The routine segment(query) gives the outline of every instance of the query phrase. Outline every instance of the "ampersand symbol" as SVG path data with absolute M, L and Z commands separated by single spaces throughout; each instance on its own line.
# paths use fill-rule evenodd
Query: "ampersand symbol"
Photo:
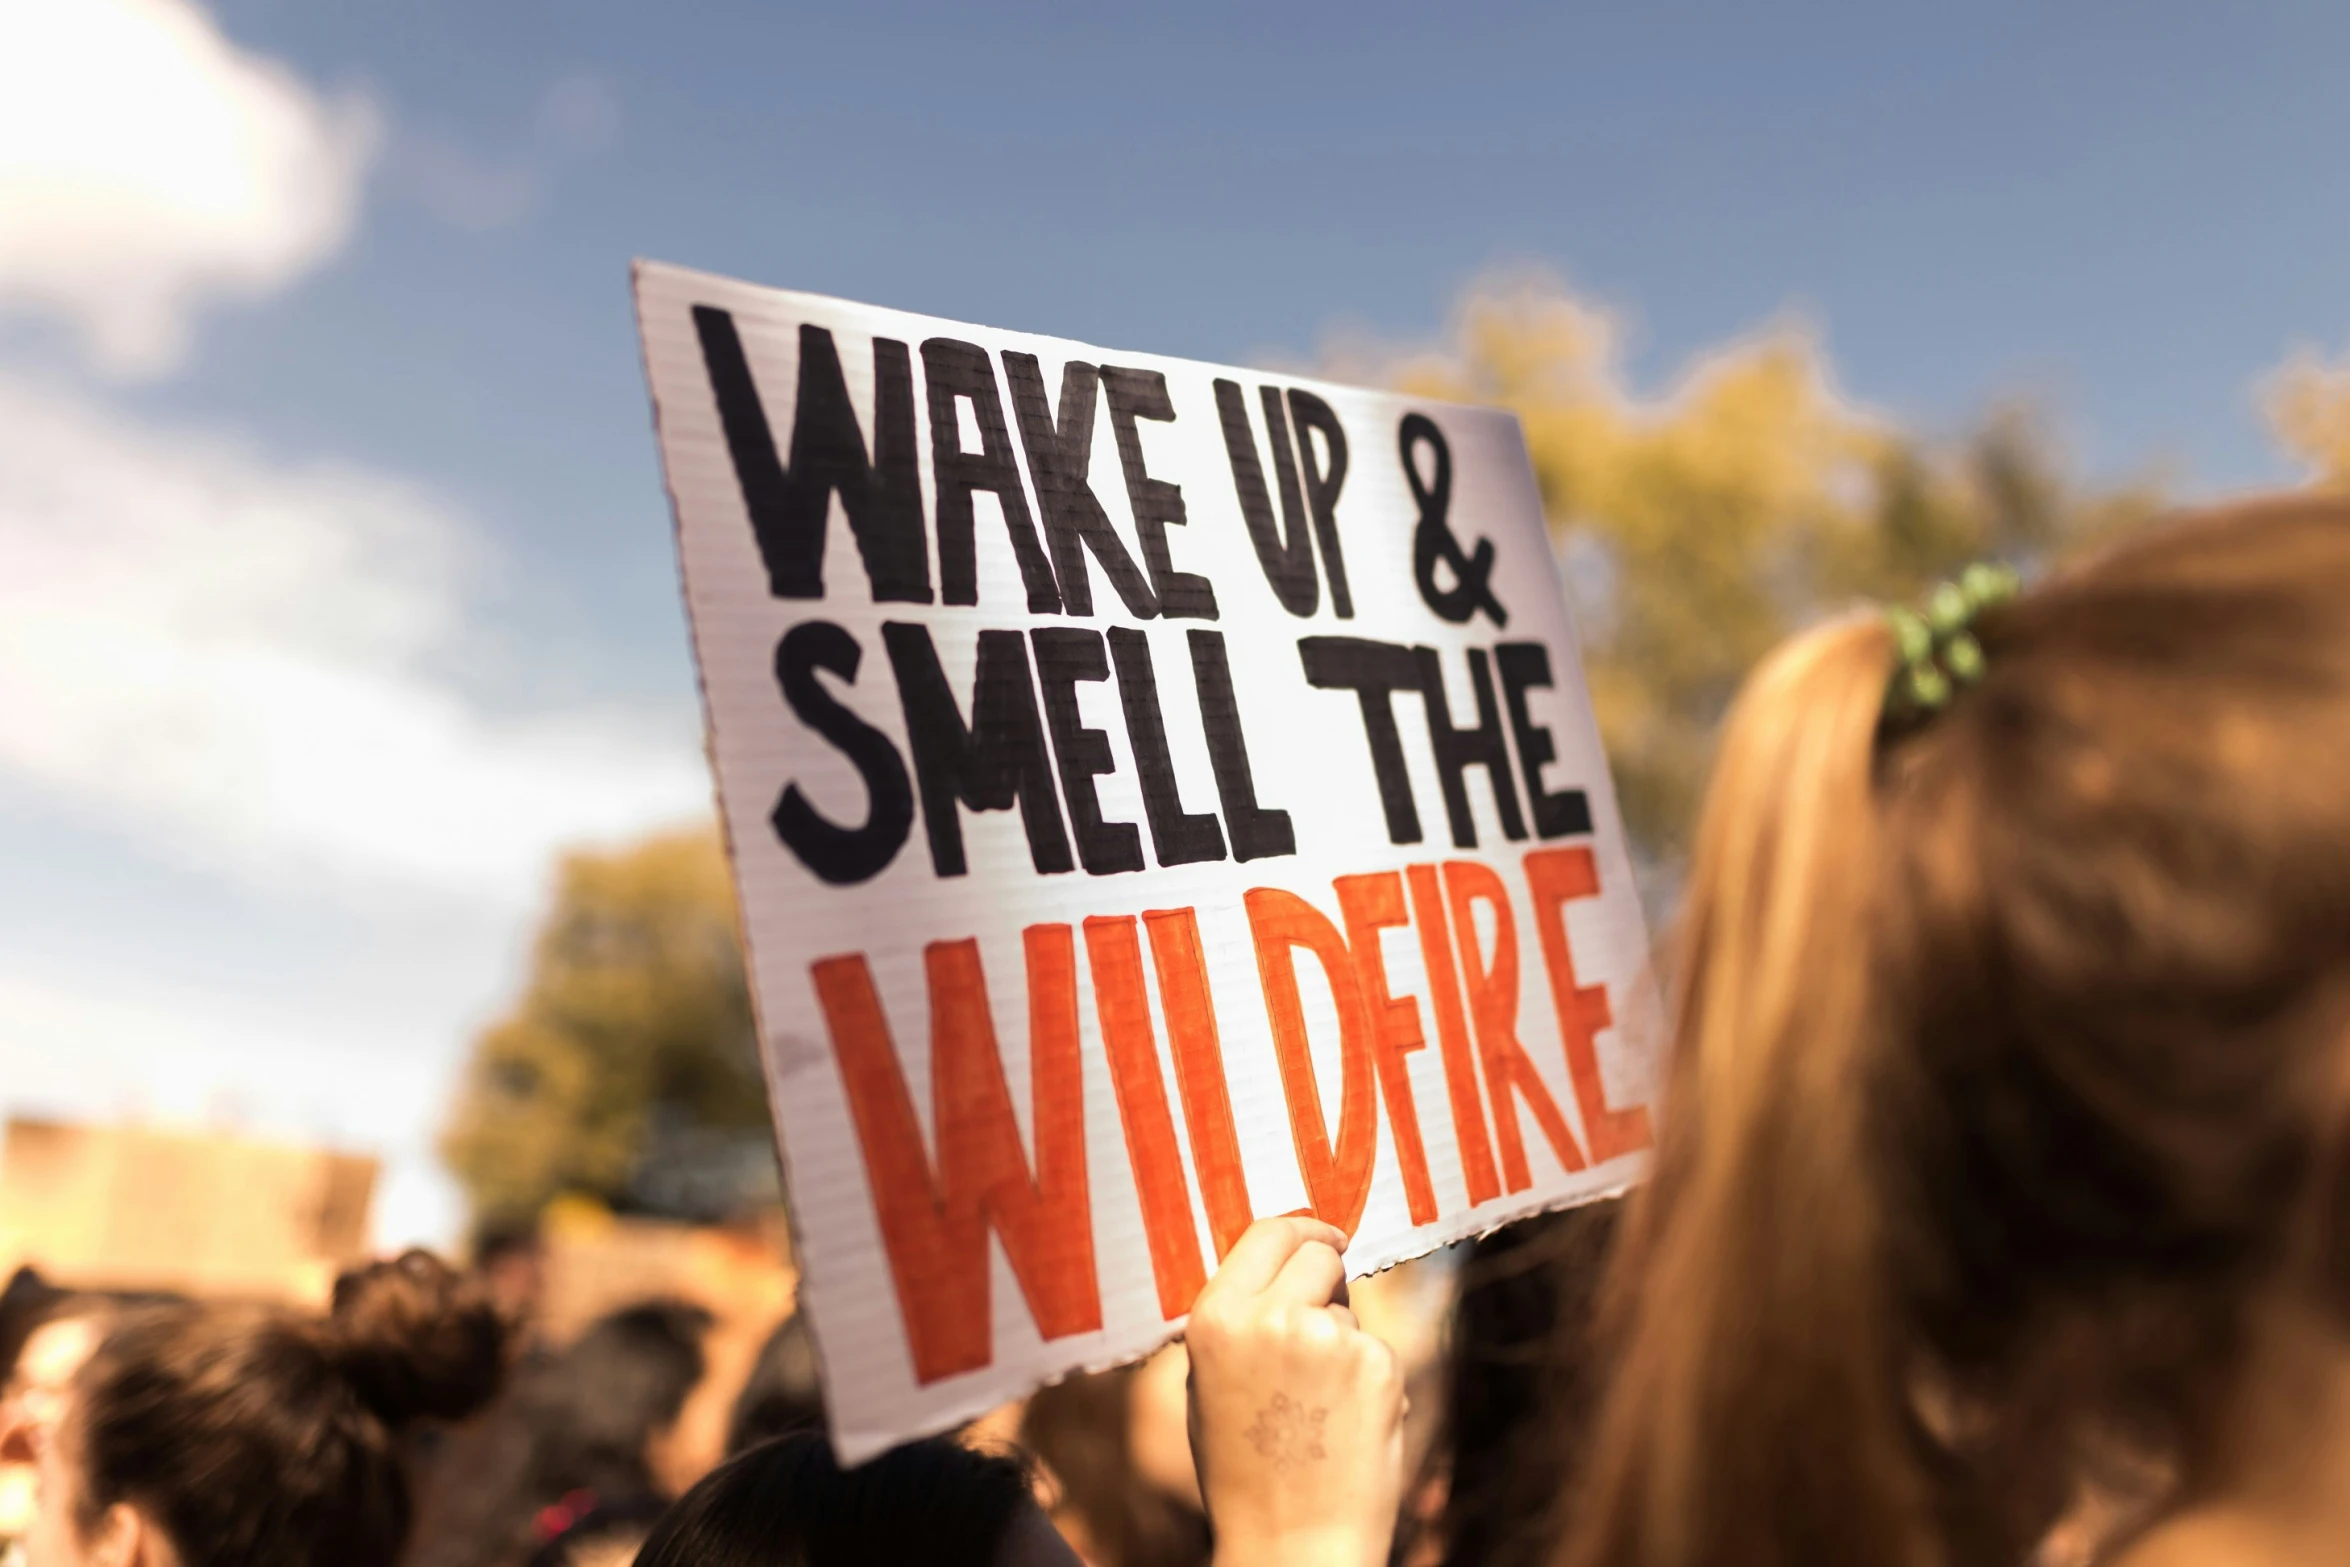
M 1420 515 L 1414 536 L 1414 573 L 1419 592 L 1430 609 L 1447 623 L 1462 624 L 1482 610 L 1498 628 L 1507 625 L 1507 613 L 1488 584 L 1496 554 L 1491 539 L 1478 537 L 1472 550 L 1465 553 L 1447 523 L 1451 478 L 1450 450 L 1439 427 L 1423 414 L 1411 413 L 1403 417 L 1398 434 L 1402 463 Z M 1434 448 L 1433 483 L 1422 478 L 1415 451 L 1421 444 Z M 1449 570 L 1454 586 L 1439 588 L 1435 571 L 1440 562 Z

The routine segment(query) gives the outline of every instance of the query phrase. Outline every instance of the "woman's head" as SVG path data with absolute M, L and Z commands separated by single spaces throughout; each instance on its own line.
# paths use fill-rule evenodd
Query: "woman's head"
M 536 1483 L 551 1494 L 590 1489 L 608 1500 L 662 1489 L 650 1454 L 673 1431 L 686 1402 L 706 1371 L 702 1342 L 713 1320 L 705 1309 L 679 1301 L 649 1301 L 615 1311 L 596 1321 L 579 1339 L 539 1369 L 523 1392 L 524 1413 L 534 1428 Z
M 815 1348 L 804 1319 L 796 1312 L 782 1321 L 764 1342 L 731 1411 L 726 1446 L 728 1457 L 766 1440 L 804 1430 L 821 1430 L 827 1423 Z
M 2338 1143 L 2350 1123 L 2350 613 L 2350 506 L 2303 500 L 2174 521 L 1980 618 L 1986 675 L 1922 726 L 1882 727 L 1893 641 L 1881 620 L 1861 617 L 1800 637 L 1757 671 L 1732 713 L 1699 835 L 1679 942 L 1674 1055 L 1653 1185 L 1635 1202 L 1615 1280 L 1611 1319 L 1618 1368 L 1574 1507 L 1575 1562 L 1925 1562 L 2013 1552 L 2042 1526 L 2099 1454 L 2132 1453 L 2192 1475 L 2234 1370 L 2248 1310 L 2276 1289 L 2350 1305 L 2350 1171 Z
M 920 1562 L 935 1567 L 1077 1567 L 1077 1561 L 1033 1500 L 1028 1468 L 1014 1456 L 976 1452 L 944 1438 L 909 1443 L 847 1470 L 839 1467 L 823 1434 L 806 1432 L 761 1443 L 731 1459 L 694 1486 L 658 1524 L 637 1558 L 638 1567 L 856 1567 L 875 1562 Z
M 558 1353 L 533 1357 L 520 1368 L 501 1403 L 440 1460 L 429 1509 L 410 1559 L 421 1567 L 479 1567 L 521 1559 L 552 1545 L 566 1547 L 579 1523 L 666 1502 L 675 1492 L 661 1480 L 656 1455 L 672 1441 L 681 1410 L 706 1371 L 701 1343 L 712 1319 L 704 1309 L 678 1301 L 647 1301 L 605 1315 Z
M 61 1420 L 41 1459 L 43 1495 L 28 1551 L 30 1567 L 175 1563 L 175 1567 L 285 1567 L 327 1561 L 362 1567 L 394 1561 L 407 1528 L 410 1504 L 393 1437 L 412 1420 L 461 1417 L 488 1399 L 502 1370 L 503 1330 L 486 1300 L 436 1258 L 412 1252 L 339 1281 L 332 1314 L 323 1321 L 260 1307 L 172 1306 L 131 1313 L 118 1320 L 76 1378 Z

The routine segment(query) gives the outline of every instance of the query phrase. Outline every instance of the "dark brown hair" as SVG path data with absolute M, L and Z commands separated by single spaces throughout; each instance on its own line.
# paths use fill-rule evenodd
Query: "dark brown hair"
M 823 1430 L 826 1425 L 826 1412 L 814 1341 L 802 1316 L 796 1311 L 775 1327 L 761 1348 L 731 1410 L 725 1453 L 730 1457 L 760 1442 L 805 1430 Z
M 878 1563 L 920 1564 L 924 1567 L 992 1567 L 1012 1527 L 1032 1504 L 1029 1470 L 1017 1453 L 980 1453 L 944 1437 L 911 1442 L 843 1470 L 823 1433 L 803 1432 L 753 1446 L 702 1478 L 657 1524 L 636 1558 L 639 1567 L 858 1567 Z
M 682 1301 L 653 1299 L 609 1312 L 559 1353 L 537 1357 L 519 1367 L 499 1405 L 439 1456 L 434 1490 L 410 1553 L 409 1567 L 482 1567 L 524 1560 L 542 1537 L 542 1511 L 587 1494 L 601 1510 L 625 1509 L 650 1498 L 668 1502 L 649 1463 L 648 1446 L 657 1433 L 672 1426 L 707 1368 L 701 1343 L 713 1320 L 705 1309 Z
M 1602 1376 L 1589 1351 L 1598 1286 L 1624 1201 L 1619 1197 L 1519 1220 L 1474 1240 L 1462 1261 L 1448 1347 L 1449 1379 L 1442 1446 L 1430 1456 L 1445 1478 L 1441 1533 L 1445 1567 L 1536 1567 L 1550 1555 L 1552 1512 L 1577 1465 L 1579 1447 Z
M 121 1319 L 81 1373 L 65 1439 L 80 1468 L 85 1529 L 117 1502 L 136 1505 L 164 1531 L 185 1567 L 389 1567 L 408 1532 L 410 1498 L 393 1436 L 419 1418 L 458 1419 L 488 1400 L 503 1365 L 503 1327 L 479 1287 L 425 1252 L 412 1251 L 338 1280 L 331 1314 L 323 1320 L 258 1306 L 180 1305 L 139 1311 Z
M 2342 1159 L 2350 886 L 2350 505 L 2294 499 L 2175 519 L 1979 619 L 1988 675 L 1915 733 L 1879 728 L 1893 648 L 1882 620 L 1860 616 L 1796 639 L 1757 670 L 1732 712 L 1701 824 L 1677 948 L 1678 1010 L 1654 1177 L 1629 1210 L 1605 1306 L 1613 1376 L 1568 1512 L 1563 1560 L 1575 1567 L 1911 1567 L 2022 1558 L 2053 1517 L 2119 1455 L 2188 1496 L 2210 1460 L 2216 1408 L 2235 1382 L 2250 1308 L 2279 1289 L 2339 1311 L 2345 1292 Z

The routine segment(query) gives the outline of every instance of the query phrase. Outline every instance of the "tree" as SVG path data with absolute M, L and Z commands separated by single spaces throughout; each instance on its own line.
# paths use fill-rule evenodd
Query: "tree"
M 1629 390 L 1619 364 L 1615 321 L 1544 275 L 1493 278 L 1469 291 L 1438 348 L 1406 354 L 1343 344 L 1328 357 L 1334 373 L 1435 396 L 1508 407 L 1520 415 L 1545 509 L 1567 570 L 1597 714 L 1630 834 L 1651 878 L 1670 885 L 1684 851 L 1718 720 L 1744 674 L 1771 645 L 1805 623 L 1865 599 L 1909 602 L 1971 560 L 1996 556 L 2026 566 L 2134 523 L 2158 504 L 2152 483 L 2094 492 L 2071 481 L 2040 424 L 2021 408 L 1998 407 L 1964 438 L 1938 447 L 1845 400 L 1812 336 L 1787 326 L 1700 356 L 1667 396 L 1644 401 Z
M 529 1223 L 552 1196 L 574 1192 L 627 1208 L 693 1208 L 704 1198 L 680 1185 L 711 1181 L 694 1163 L 715 1166 L 719 1187 L 745 1170 L 773 1185 L 770 1133 L 728 868 L 714 829 L 665 834 L 611 853 L 577 852 L 562 860 L 523 993 L 511 1012 L 479 1035 L 442 1141 L 442 1156 L 467 1190 L 479 1227 Z

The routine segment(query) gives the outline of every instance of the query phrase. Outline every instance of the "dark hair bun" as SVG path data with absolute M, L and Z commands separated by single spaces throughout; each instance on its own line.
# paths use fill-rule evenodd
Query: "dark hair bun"
M 506 1328 L 481 1283 L 421 1249 L 345 1273 L 336 1282 L 324 1336 L 329 1354 L 365 1405 L 389 1426 L 397 1427 L 419 1418 L 460 1419 L 484 1406 L 496 1392 L 505 1367 Z

